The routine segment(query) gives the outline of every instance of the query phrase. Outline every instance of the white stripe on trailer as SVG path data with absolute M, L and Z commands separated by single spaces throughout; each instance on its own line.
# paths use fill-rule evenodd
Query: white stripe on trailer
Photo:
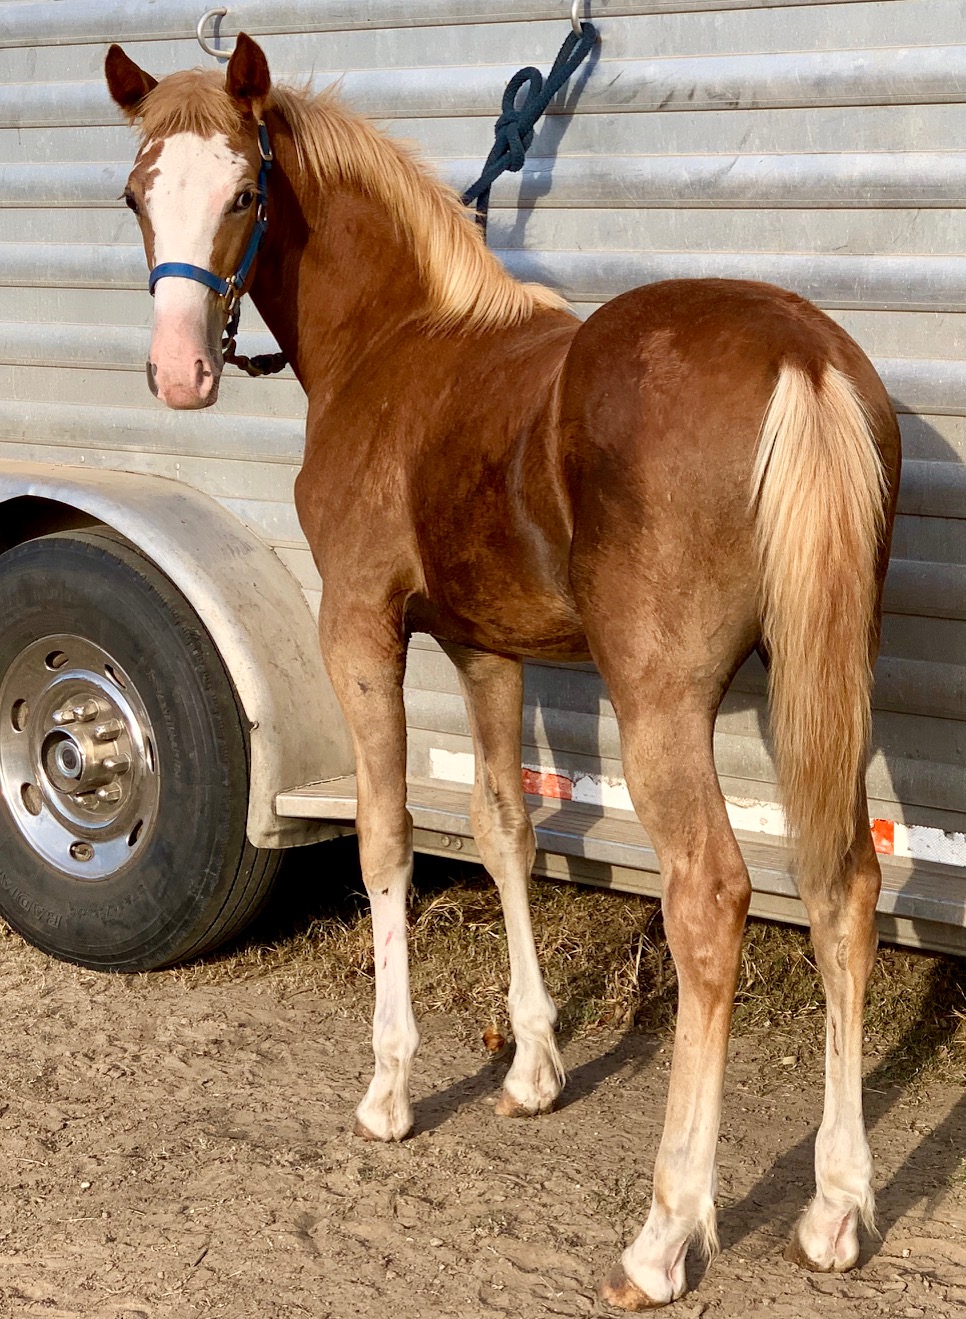
M 565 772 L 551 764 L 525 764 L 522 768 L 524 792 L 550 799 L 572 801 L 608 809 L 634 811 L 625 779 L 610 776 Z M 878 853 L 955 866 L 966 866 L 966 834 L 879 818 L 869 821 Z M 728 815 L 733 827 L 744 832 L 779 837 L 785 836 L 785 816 L 780 804 L 770 801 L 725 797 Z M 448 751 L 434 748 L 430 750 L 430 768 L 432 779 L 471 786 L 475 778 L 473 753 Z

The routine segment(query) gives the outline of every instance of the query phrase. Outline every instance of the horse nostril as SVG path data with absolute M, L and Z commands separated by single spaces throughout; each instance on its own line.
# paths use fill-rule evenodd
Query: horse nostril
M 158 398 L 158 388 L 156 379 L 157 375 L 157 365 L 148 359 L 145 366 L 147 380 L 151 393 Z

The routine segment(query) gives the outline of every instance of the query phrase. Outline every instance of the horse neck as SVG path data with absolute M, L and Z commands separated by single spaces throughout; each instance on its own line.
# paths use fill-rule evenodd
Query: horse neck
M 270 125 L 275 162 L 269 184 L 269 230 L 260 255 L 252 290 L 253 301 L 293 367 L 311 401 L 333 397 L 350 372 L 357 370 L 362 358 L 376 352 L 424 307 L 426 300 L 415 259 L 384 205 L 341 183 L 323 185 L 300 170 L 291 136 L 281 120 Z

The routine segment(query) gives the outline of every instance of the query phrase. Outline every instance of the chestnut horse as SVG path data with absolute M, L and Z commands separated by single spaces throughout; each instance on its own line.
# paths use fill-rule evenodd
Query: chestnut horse
M 409 1073 L 419 1038 L 410 999 L 405 908 L 414 852 L 406 798 L 406 727 L 402 688 L 409 635 L 430 632 L 456 664 L 468 707 L 477 764 L 471 815 L 479 851 L 503 898 L 511 969 L 508 1004 L 517 1049 L 497 1111 L 528 1116 L 552 1109 L 565 1079 L 554 1036 L 555 1012 L 538 969 L 527 898 L 535 844 L 521 789 L 522 660 L 594 661 L 605 679 L 619 721 L 627 785 L 661 859 L 665 927 L 678 974 L 679 1006 L 666 1117 L 647 1222 L 601 1289 L 605 1300 L 635 1310 L 682 1296 L 688 1242 L 716 1250 L 716 1146 L 731 1014 L 750 885 L 715 773 L 711 740 L 718 706 L 736 670 L 756 647 L 769 659 L 773 730 L 799 881 L 827 994 L 826 1104 L 815 1150 L 816 1192 L 795 1230 L 790 1255 L 812 1270 L 849 1269 L 859 1256 L 858 1224 L 873 1222 L 872 1167 L 862 1116 L 861 1053 L 864 994 L 876 944 L 874 912 L 880 879 L 864 790 L 871 680 L 900 463 L 896 416 L 871 363 L 845 332 L 801 297 L 760 283 L 705 279 L 656 283 L 614 299 L 581 324 L 552 292 L 510 278 L 455 197 L 404 149 L 331 98 L 273 84 L 260 46 L 240 35 L 225 75 L 196 69 L 156 81 L 113 45 L 105 66 L 112 97 L 140 129 L 141 145 L 126 189 L 157 284 L 148 380 L 171 408 L 207 407 L 217 396 L 229 272 L 238 272 L 308 395 L 307 448 L 295 492 L 298 516 L 324 581 L 320 645 L 354 739 L 358 781 L 358 832 L 376 951 L 373 1079 L 356 1113 L 359 1136 L 398 1141 L 412 1130 Z

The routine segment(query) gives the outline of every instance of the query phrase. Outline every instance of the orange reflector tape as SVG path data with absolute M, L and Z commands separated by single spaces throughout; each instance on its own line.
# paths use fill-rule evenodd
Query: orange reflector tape
M 547 798 L 563 800 L 573 800 L 573 783 L 570 778 L 556 773 L 523 768 L 522 775 L 523 791 L 528 794 L 538 795 Z
M 872 835 L 876 852 L 885 855 L 893 855 L 895 850 L 895 824 L 892 820 L 880 819 L 872 819 L 871 824 Z

